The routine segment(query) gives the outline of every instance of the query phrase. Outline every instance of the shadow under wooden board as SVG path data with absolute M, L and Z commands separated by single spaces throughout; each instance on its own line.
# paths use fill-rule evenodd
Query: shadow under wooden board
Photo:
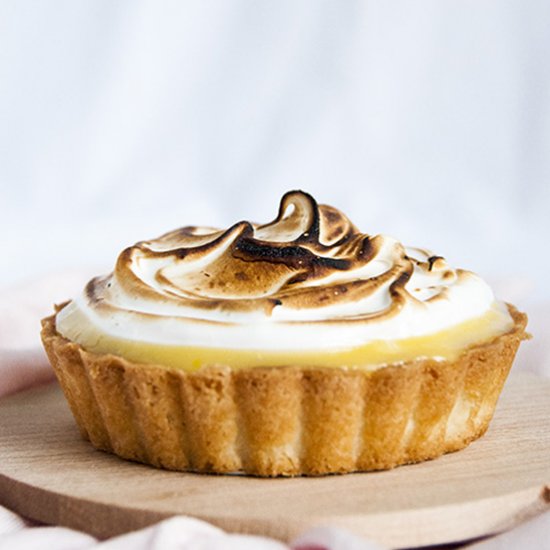
M 422 546 L 473 538 L 505 530 L 550 507 L 550 381 L 525 374 L 513 376 L 508 380 L 489 431 L 466 449 L 429 462 L 401 467 L 390 471 L 313 478 L 263 479 L 241 476 L 214 476 L 164 471 L 123 460 L 94 449 L 80 437 L 59 387 L 54 384 L 0 400 L 0 503 L 25 516 L 47 523 L 68 526 L 104 538 L 143 527 L 176 514 L 188 515 L 208 521 L 228 531 L 266 535 L 287 541 L 309 528 L 318 525 L 335 525 L 392 547 Z

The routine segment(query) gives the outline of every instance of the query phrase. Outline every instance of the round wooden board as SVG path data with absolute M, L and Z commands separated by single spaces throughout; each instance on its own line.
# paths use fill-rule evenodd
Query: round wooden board
M 491 426 L 486 435 L 465 450 L 428 462 L 398 468 L 390 471 L 315 478 L 263 479 L 241 476 L 214 476 L 164 471 L 125 461 L 94 449 L 80 437 L 61 392 L 56 384 L 26 392 L 0 401 L 0 503 L 28 517 L 47 523 L 69 526 L 103 538 L 140 528 L 175 514 L 184 514 L 208 521 L 228 531 L 266 535 L 287 541 L 309 528 L 318 525 L 339 526 L 389 546 L 402 547 L 429 545 L 473 538 L 504 530 L 550 506 L 550 381 L 526 375 L 511 377 L 507 383 Z

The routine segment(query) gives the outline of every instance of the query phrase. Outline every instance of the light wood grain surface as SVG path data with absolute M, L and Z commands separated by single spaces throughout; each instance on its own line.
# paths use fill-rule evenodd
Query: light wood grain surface
M 488 433 L 465 450 L 425 463 L 401 467 L 391 471 L 316 478 L 262 479 L 240 476 L 214 476 L 169 472 L 125 461 L 96 450 L 81 439 L 59 388 L 54 384 L 0 401 L 0 503 L 22 514 L 43 522 L 73 527 L 103 538 L 142 527 L 175 514 L 184 514 L 208 521 L 229 531 L 260 534 L 288 540 L 312 526 L 331 525 L 347 528 L 358 534 L 394 547 L 409 547 L 468 539 L 505 530 L 550 506 L 550 381 L 526 375 L 514 376 L 508 381 Z

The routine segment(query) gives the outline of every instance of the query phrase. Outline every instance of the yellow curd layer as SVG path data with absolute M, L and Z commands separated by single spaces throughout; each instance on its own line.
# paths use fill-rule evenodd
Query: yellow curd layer
M 88 327 L 85 333 L 80 333 L 80 338 L 72 338 L 89 351 L 101 354 L 114 354 L 139 363 L 150 363 L 192 371 L 208 365 L 222 364 L 234 368 L 281 366 L 308 366 L 361 368 L 374 369 L 386 364 L 428 357 L 453 360 L 465 349 L 473 345 L 489 341 L 512 328 L 513 322 L 508 314 L 496 309 L 492 309 L 480 317 L 430 335 L 390 341 L 373 341 L 367 344 L 349 349 L 295 350 L 291 351 L 279 350 L 225 349 L 184 346 L 162 345 L 120 339 L 103 334 L 96 329 Z

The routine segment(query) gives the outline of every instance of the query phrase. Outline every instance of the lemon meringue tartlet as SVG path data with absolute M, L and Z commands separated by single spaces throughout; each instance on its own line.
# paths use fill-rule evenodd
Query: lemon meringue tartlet
M 188 226 L 123 250 L 112 274 L 92 279 L 80 295 L 43 320 L 42 340 L 83 437 L 96 447 L 124 458 L 174 470 L 223 473 L 240 472 L 261 476 L 312 475 L 383 469 L 428 459 L 463 448 L 486 431 L 520 341 L 525 338 L 526 315 L 495 299 L 492 289 L 475 273 L 450 267 L 443 258 L 417 248 L 408 248 L 389 236 L 363 234 L 336 208 L 318 204 L 309 194 L 295 190 L 284 195 L 275 221 L 262 225 L 242 221 L 225 230 Z

